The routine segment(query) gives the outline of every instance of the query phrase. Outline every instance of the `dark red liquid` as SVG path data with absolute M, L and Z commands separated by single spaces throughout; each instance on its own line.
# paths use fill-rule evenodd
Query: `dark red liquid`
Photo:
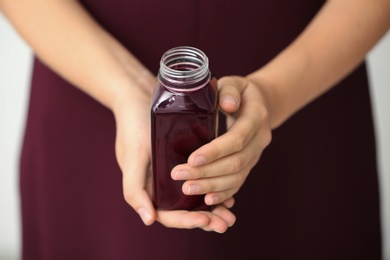
M 215 84 L 210 81 L 202 88 L 195 91 L 177 93 L 170 91 L 161 84 L 158 86 L 154 95 L 151 113 L 152 125 L 152 162 L 154 186 L 153 200 L 156 208 L 168 210 L 176 210 L 180 209 L 191 210 L 206 210 L 210 207 L 204 204 L 204 195 L 185 195 L 182 191 L 182 187 L 183 181 L 176 181 L 171 178 L 170 172 L 176 164 L 186 163 L 189 155 L 195 150 L 215 138 L 216 132 L 217 113 L 216 109 L 217 89 Z

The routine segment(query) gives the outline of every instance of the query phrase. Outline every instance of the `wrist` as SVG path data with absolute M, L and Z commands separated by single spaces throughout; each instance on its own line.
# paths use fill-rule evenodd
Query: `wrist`
M 278 89 L 275 83 L 271 78 L 267 77 L 263 74 L 261 70 L 249 74 L 245 77 L 254 84 L 262 94 L 264 104 L 267 108 L 271 128 L 274 129 L 281 125 L 285 121 L 283 116 L 281 112 L 281 99 L 279 94 L 277 90 Z
M 156 84 L 156 80 L 150 80 L 149 84 L 149 88 L 145 88 L 133 82 L 129 83 L 121 89 L 123 90 L 117 92 L 110 102 L 110 107 L 109 107 L 115 116 L 121 114 L 121 111 L 125 111 L 132 108 L 136 108 L 139 103 L 145 104 L 151 102 L 152 95 Z

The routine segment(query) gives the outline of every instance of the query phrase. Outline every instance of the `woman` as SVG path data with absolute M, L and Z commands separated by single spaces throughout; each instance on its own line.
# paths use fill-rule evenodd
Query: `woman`
M 364 56 L 390 27 L 390 2 L 386 0 L 330 1 L 242 1 L 235 3 L 224 1 L 66 1 L 32 0 L 28 1 L 0 0 L 0 8 L 38 55 L 34 65 L 29 112 L 21 161 L 21 183 L 24 259 L 287 259 L 381 259 L 381 249 L 375 147 Z M 228 131 L 190 156 L 187 164 L 175 166 L 171 178 L 188 180 L 183 184 L 183 191 L 192 194 L 206 194 L 204 202 L 217 207 L 211 212 L 157 211 L 153 208 L 147 186 L 150 163 L 150 101 L 155 85 L 159 59 L 166 50 L 179 45 L 189 45 L 202 49 L 210 59 L 212 73 L 219 78 L 220 108 L 228 117 Z M 133 210 L 124 203 L 122 193 Z

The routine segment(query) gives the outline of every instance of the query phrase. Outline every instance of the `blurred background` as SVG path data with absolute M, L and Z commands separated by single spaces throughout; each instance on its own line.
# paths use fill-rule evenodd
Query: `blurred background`
M 0 13 L 0 260 L 20 260 L 20 248 L 21 244 L 19 208 L 18 179 L 18 163 L 28 99 L 32 57 L 32 52 L 29 48 Z M 379 156 L 378 160 L 381 194 L 384 260 L 390 260 L 390 31 L 368 55 L 369 75 L 371 83 L 371 90 L 377 135 L 378 152 Z

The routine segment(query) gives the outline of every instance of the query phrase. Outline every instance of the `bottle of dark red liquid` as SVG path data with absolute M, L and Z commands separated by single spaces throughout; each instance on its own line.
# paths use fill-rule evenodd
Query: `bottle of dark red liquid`
M 162 56 L 158 75 L 159 83 L 153 96 L 151 112 L 152 148 L 152 163 L 154 187 L 153 201 L 156 208 L 167 210 L 208 210 L 209 206 L 204 204 L 204 195 L 185 195 L 182 191 L 183 181 L 176 181 L 171 178 L 171 170 L 178 164 L 186 163 L 189 156 L 193 151 L 215 138 L 217 130 L 217 92 L 216 79 L 212 80 L 207 57 L 201 50 L 191 47 L 184 46 L 170 49 Z

